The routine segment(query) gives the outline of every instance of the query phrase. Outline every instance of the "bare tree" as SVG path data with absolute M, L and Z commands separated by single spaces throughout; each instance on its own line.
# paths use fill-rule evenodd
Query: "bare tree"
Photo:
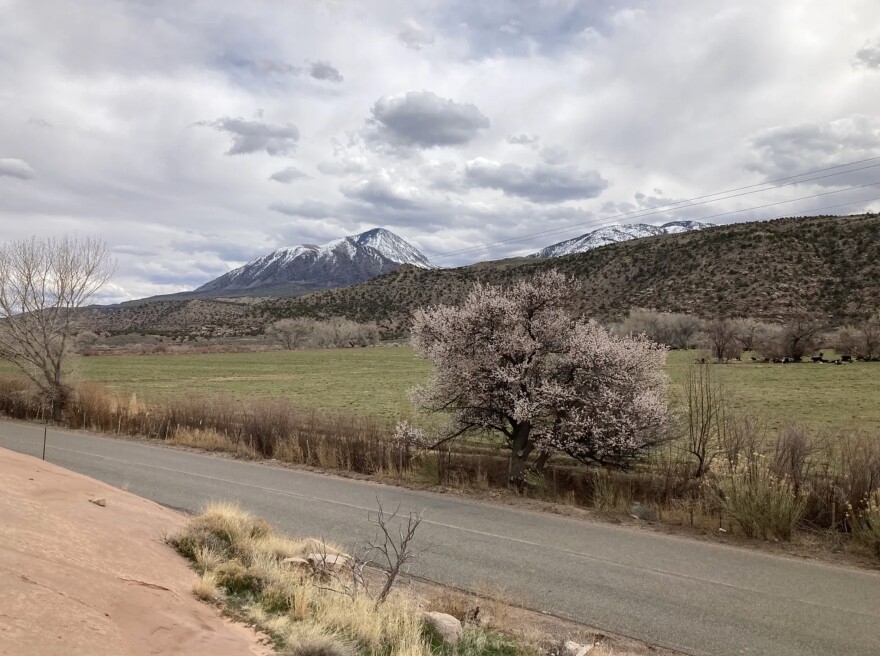
M 385 571 L 385 581 L 376 598 L 376 606 L 384 602 L 392 590 L 396 581 L 408 564 L 417 558 L 421 554 L 413 549 L 413 542 L 417 530 L 423 518 L 423 513 L 410 512 L 404 519 L 400 515 L 399 505 L 392 514 L 387 514 L 379 501 L 377 514 L 373 520 L 379 529 L 379 535 L 370 545 L 369 550 L 373 554 L 371 561 Z M 397 522 L 397 527 L 392 526 Z
M 870 360 L 880 358 L 880 312 L 876 312 L 864 321 L 858 326 L 858 330 L 861 337 L 861 342 L 860 346 L 861 350 L 860 356 Z
M 706 326 L 706 340 L 713 357 L 720 363 L 725 363 L 741 356 L 742 351 L 736 338 L 735 324 L 731 319 L 715 319 Z
M 702 477 L 707 470 L 714 455 L 714 449 L 718 448 L 726 420 L 726 395 L 723 387 L 713 374 L 713 365 L 709 364 L 691 365 L 688 373 L 685 386 L 687 406 L 687 426 L 686 447 L 688 452 L 696 458 L 697 465 L 693 475 L 698 478 Z
M 880 313 L 876 313 L 854 326 L 849 326 L 839 329 L 835 335 L 835 348 L 842 354 L 855 356 L 868 360 L 873 360 L 880 357 Z
M 772 332 L 772 327 L 751 318 L 738 318 L 733 320 L 734 337 L 737 342 L 743 351 L 759 351 L 762 346 Z
M 315 330 L 314 325 L 316 322 L 311 319 L 282 319 L 273 323 L 267 330 L 267 334 L 273 337 L 279 341 L 285 349 L 290 350 L 303 346 L 308 338 Z
M 817 339 L 822 329 L 822 324 L 812 315 L 805 313 L 796 313 L 788 317 L 782 325 L 776 329 L 775 333 L 767 342 L 763 350 L 764 356 L 772 358 L 786 358 L 798 361 L 811 352 L 815 351 L 817 347 Z
M 699 318 L 691 315 L 679 313 L 663 313 L 645 309 L 633 308 L 624 321 L 615 327 L 616 334 L 623 335 L 644 335 L 653 341 L 678 349 L 686 349 L 692 347 L 695 337 L 702 327 L 702 323 Z
M 325 590 L 341 593 L 353 598 L 362 591 L 373 599 L 377 607 L 385 601 L 393 589 L 400 575 L 404 573 L 408 565 L 422 555 L 425 550 L 414 550 L 414 538 L 423 518 L 423 512 L 411 512 L 404 516 L 400 511 L 400 505 L 391 513 L 387 513 L 377 498 L 378 511 L 370 519 L 378 528 L 377 534 L 355 557 L 333 555 L 329 554 L 325 543 L 321 540 L 312 560 L 313 573 L 322 579 L 334 581 L 336 586 L 318 586 Z M 367 567 L 374 567 L 383 571 L 385 579 L 377 595 L 370 591 L 369 577 L 363 573 Z M 340 557 L 345 562 L 345 566 L 339 567 Z
M 78 310 L 89 304 L 99 290 L 108 282 L 115 270 L 115 264 L 105 243 L 95 239 L 59 238 L 33 239 L 10 242 L 0 246 L 0 357 L 13 363 L 35 384 L 44 402 L 51 408 L 53 420 L 59 421 L 71 393 L 66 380 L 65 364 L 77 329 Z
M 670 340 L 668 344 L 674 348 L 689 349 L 694 345 L 695 338 L 703 326 L 702 320 L 694 316 L 686 314 L 670 314 L 668 319 L 669 323 L 669 334 Z
M 573 318 L 563 305 L 574 296 L 573 283 L 558 272 L 546 272 L 507 287 L 476 285 L 460 307 L 440 306 L 415 312 L 412 324 L 412 342 L 417 352 L 433 364 L 433 378 L 427 386 L 414 390 L 413 400 L 425 410 L 450 413 L 451 428 L 436 444 L 470 432 L 495 431 L 503 435 L 510 450 L 509 481 L 521 489 L 528 471 L 540 472 L 554 450 L 582 461 L 623 465 L 664 438 L 668 417 L 666 394 L 669 380 L 663 371 L 666 350 L 645 338 L 615 337 L 593 321 Z

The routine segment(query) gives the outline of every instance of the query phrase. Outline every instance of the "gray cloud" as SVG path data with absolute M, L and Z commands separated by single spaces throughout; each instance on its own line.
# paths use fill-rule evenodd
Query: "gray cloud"
M 251 76 L 259 78 L 264 77 L 270 78 L 289 77 L 295 77 L 307 74 L 314 79 L 334 83 L 341 83 L 344 79 L 341 73 L 331 62 L 322 60 L 314 61 L 306 61 L 304 66 L 296 66 L 282 60 L 266 58 L 260 59 L 250 59 L 238 56 L 225 58 L 224 66 L 231 69 L 244 72 Z
M 264 151 L 271 156 L 291 154 L 295 149 L 300 136 L 298 128 L 294 124 L 274 125 L 257 120 L 247 120 L 240 118 L 223 117 L 214 121 L 198 123 L 232 135 L 233 142 L 226 154 L 231 155 L 254 153 Z
M 369 169 L 369 163 L 365 157 L 359 156 L 345 156 L 338 159 L 322 162 L 317 165 L 318 170 L 322 173 L 329 175 L 345 176 L 355 174 L 366 173 Z
M 140 257 L 153 257 L 161 254 L 156 250 L 132 245 L 122 244 L 114 245 L 111 249 L 113 253 L 125 255 L 134 255 Z
M 595 198 L 607 188 L 609 183 L 598 172 L 590 170 L 582 170 L 575 166 L 551 166 L 544 164 L 528 167 L 510 163 L 502 164 L 481 158 L 468 162 L 466 169 L 466 181 L 470 186 L 497 189 L 507 195 L 526 198 L 536 203 L 558 203 L 571 200 Z
M 792 126 L 781 126 L 762 130 L 748 141 L 752 151 L 747 168 L 764 174 L 772 178 L 789 176 L 816 169 L 833 166 L 880 155 L 880 117 L 870 117 L 862 115 L 853 115 L 830 122 L 804 123 Z M 850 168 L 861 168 L 857 165 L 827 172 L 840 174 L 816 180 L 813 184 L 825 186 L 845 186 L 868 182 L 880 178 L 877 168 L 847 173 Z
M 344 185 L 340 188 L 343 195 L 349 199 L 368 203 L 375 206 L 398 210 L 413 209 L 419 206 L 415 199 L 417 192 L 412 188 L 399 183 L 395 185 L 388 175 L 378 175 L 371 178 Z
M 274 59 L 263 59 L 255 60 L 239 57 L 229 58 L 229 66 L 243 70 L 253 75 L 258 76 L 295 75 L 299 75 L 303 72 L 302 68 L 290 64 L 286 62 Z
M 24 160 L 12 158 L 0 158 L 0 177 L 4 176 L 27 180 L 32 179 L 36 177 L 36 173 L 32 167 Z
M 299 202 L 280 202 L 269 204 L 269 210 L 290 216 L 307 218 L 308 219 L 322 219 L 334 216 L 336 210 L 330 204 L 319 201 L 311 200 L 307 200 Z
M 552 165 L 559 165 L 571 161 L 571 155 L 567 149 L 557 145 L 552 145 L 550 146 L 543 146 L 540 150 L 540 158 L 546 163 Z
M 854 66 L 860 68 L 880 70 L 880 37 L 868 43 L 857 52 L 854 59 Z
M 389 147 L 393 148 L 404 147 L 429 148 L 440 146 L 454 146 L 466 144 L 475 138 L 480 131 L 489 128 L 490 122 L 475 105 L 468 103 L 458 103 L 427 91 L 411 91 L 403 94 L 382 97 L 374 104 L 365 134 L 368 143 L 380 148 Z
M 42 118 L 38 117 L 32 117 L 28 119 L 28 124 L 41 128 L 48 129 L 52 129 L 52 124 Z
M 330 63 L 326 61 L 317 61 L 310 64 L 309 73 L 312 78 L 319 80 L 327 81 L 335 83 L 342 83 L 344 78 L 341 73 Z
M 285 184 L 289 184 L 296 180 L 308 178 L 308 175 L 294 166 L 291 166 L 273 173 L 269 178 L 270 180 Z
M 538 143 L 540 141 L 540 137 L 534 134 L 521 133 L 517 134 L 511 134 L 506 137 L 506 142 L 515 145 L 530 145 Z
M 433 34 L 428 33 L 419 23 L 412 19 L 404 21 L 402 31 L 398 34 L 398 38 L 407 48 L 418 51 L 429 45 L 433 44 L 435 39 Z
M 317 242 L 384 224 L 436 254 L 525 235 L 545 227 L 563 229 L 609 213 L 652 206 L 663 199 L 692 197 L 880 154 L 876 141 L 880 89 L 876 59 L 880 4 L 875 0 L 849 0 L 851 12 L 843 16 L 835 3 L 813 3 L 809 12 L 798 11 L 803 0 L 742 0 L 740 10 L 722 13 L 706 0 L 581 2 L 570 0 L 429 0 L 421 3 L 328 1 L 248 4 L 225 0 L 189 4 L 185 12 L 172 0 L 122 2 L 91 0 L 77 4 L 77 21 L 57 21 L 57 3 L 8 0 L 14 20 L 0 20 L 1 103 L 0 157 L 19 158 L 37 170 L 36 180 L 0 177 L 0 222 L 9 240 L 36 234 L 101 234 L 117 251 L 120 267 L 111 291 L 119 300 L 182 290 L 235 266 L 251 249 L 256 255 L 290 243 Z M 406 126 L 397 111 L 412 109 L 405 96 L 369 112 L 383 94 L 424 89 L 479 109 L 461 129 L 452 129 L 433 107 L 417 113 L 426 125 Z M 669 218 L 694 218 L 815 193 L 788 188 L 687 210 L 670 210 Z M 722 218 L 731 221 L 819 211 L 829 204 L 876 195 L 868 190 Z M 557 238 L 538 237 L 440 260 L 450 266 L 537 250 Z M 311 77 L 311 62 L 328 61 L 346 77 L 342 84 Z M 310 174 L 286 187 L 267 179 L 293 164 Z M 593 199 L 585 171 L 597 170 L 614 185 Z M 879 179 L 867 171 L 826 179 L 826 185 Z M 231 123 L 197 131 L 185 127 L 220 117 L 247 117 Z M 283 127 L 290 120 L 299 130 L 273 136 L 260 126 Z M 250 157 L 223 157 L 236 141 Z M 479 156 L 497 165 L 489 169 L 466 165 Z M 569 153 L 541 152 L 544 145 L 562 145 Z M 295 152 L 296 159 L 268 157 L 269 152 Z M 200 234 L 206 243 L 195 248 L 184 243 Z M 32 116 L 52 122 L 52 129 L 42 129 Z M 810 104 L 818 89 L 834 90 Z M 864 211 L 869 203 L 834 211 Z
M 605 3 L 581 2 L 566 0 L 489 0 L 478 2 L 471 0 L 455 0 L 444 5 L 438 20 L 449 31 L 462 35 L 466 39 L 472 57 L 505 56 L 530 56 L 536 49 L 549 55 L 568 48 L 588 31 L 607 33 L 613 29 L 612 19 L 623 3 L 613 1 Z M 642 3 L 637 0 L 634 4 L 637 6 Z

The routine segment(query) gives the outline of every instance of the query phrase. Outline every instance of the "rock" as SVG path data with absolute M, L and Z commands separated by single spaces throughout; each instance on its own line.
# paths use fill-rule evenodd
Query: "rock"
M 584 656 L 593 649 L 593 645 L 582 645 L 573 641 L 569 640 L 564 643 L 561 656 Z
M 632 504 L 630 511 L 630 515 L 635 518 L 650 522 L 654 522 L 659 521 L 659 516 L 656 510 L 648 506 L 642 505 L 639 501 Z
M 457 643 L 462 633 L 462 623 L 455 617 L 445 613 L 435 612 L 425 612 L 424 617 L 425 623 L 436 631 L 447 645 L 453 645 Z
M 350 556 L 343 554 L 330 554 L 314 553 L 309 555 L 305 558 L 309 564 L 316 569 L 321 570 L 339 570 L 351 567 L 352 561 Z
M 88 500 L 90 501 L 90 502 L 101 507 L 106 507 L 106 499 L 102 497 L 95 497 Z

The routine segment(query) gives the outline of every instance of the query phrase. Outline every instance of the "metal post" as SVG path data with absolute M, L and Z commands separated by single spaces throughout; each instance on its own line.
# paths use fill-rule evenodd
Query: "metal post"
M 42 454 L 42 460 L 45 461 L 46 448 L 47 436 L 48 425 L 47 423 L 44 427 L 44 436 Z

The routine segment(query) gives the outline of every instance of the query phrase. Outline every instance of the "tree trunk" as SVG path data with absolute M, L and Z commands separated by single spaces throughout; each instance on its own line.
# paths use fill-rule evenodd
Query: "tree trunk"
M 528 458 L 534 447 L 529 438 L 531 427 L 530 422 L 524 422 L 517 425 L 514 431 L 514 435 L 511 445 L 511 453 L 509 465 L 509 484 L 516 487 L 521 492 L 524 485 L 524 475 L 528 467 Z
M 54 378 L 51 384 L 50 392 L 51 398 L 52 421 L 59 424 L 63 418 L 63 412 L 67 399 L 67 391 L 64 385 L 61 364 L 59 360 L 54 369 Z

